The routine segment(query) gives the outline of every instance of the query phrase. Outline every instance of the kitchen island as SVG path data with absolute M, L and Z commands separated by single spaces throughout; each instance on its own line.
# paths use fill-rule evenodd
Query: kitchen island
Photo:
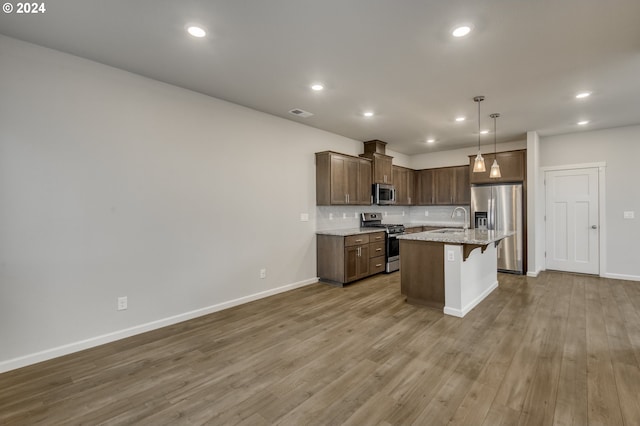
M 482 231 L 478 230 L 442 229 L 399 236 L 401 264 L 401 292 L 408 303 L 427 306 L 443 310 L 444 314 L 463 317 L 492 292 L 498 286 L 497 273 L 497 246 L 501 240 L 513 234 L 512 232 Z

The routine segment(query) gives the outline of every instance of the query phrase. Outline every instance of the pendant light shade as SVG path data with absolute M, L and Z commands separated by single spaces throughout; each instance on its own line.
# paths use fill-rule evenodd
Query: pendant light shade
M 494 119 L 494 160 L 490 170 L 489 178 L 500 178 L 501 174 L 499 164 L 497 163 L 497 159 L 496 148 L 497 144 L 496 139 L 497 139 L 496 126 L 496 119 L 501 115 L 498 113 L 494 113 L 489 116 Z
M 485 162 L 480 151 L 480 102 L 484 101 L 484 96 L 477 96 L 472 99 L 478 104 L 478 153 L 475 159 L 473 170 L 474 173 L 482 172 L 486 172 Z

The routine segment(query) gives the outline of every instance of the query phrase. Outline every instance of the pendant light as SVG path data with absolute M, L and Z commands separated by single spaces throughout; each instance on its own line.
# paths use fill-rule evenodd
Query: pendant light
M 484 101 L 484 96 L 477 96 L 472 99 L 478 103 L 478 153 L 475 159 L 473 170 L 474 173 L 481 172 L 486 172 L 485 162 L 480 151 L 480 102 Z
M 501 176 L 500 168 L 497 162 L 496 144 L 497 144 L 496 140 L 497 136 L 496 129 L 496 119 L 501 115 L 498 113 L 494 113 L 489 116 L 494 119 L 494 160 L 490 170 L 489 178 L 500 178 Z

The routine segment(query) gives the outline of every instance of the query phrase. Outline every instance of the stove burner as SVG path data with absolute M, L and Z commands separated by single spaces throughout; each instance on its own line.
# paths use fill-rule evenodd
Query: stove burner
M 398 224 L 382 224 L 382 215 L 379 213 L 362 213 L 361 218 L 361 227 L 366 228 L 384 228 L 388 234 L 400 234 L 404 233 L 405 229 L 404 225 Z

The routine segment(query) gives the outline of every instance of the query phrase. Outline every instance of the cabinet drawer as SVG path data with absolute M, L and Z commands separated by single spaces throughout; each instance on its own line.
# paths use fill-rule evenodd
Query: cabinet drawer
M 370 274 L 374 274 L 385 271 L 385 257 L 383 256 L 377 256 L 379 257 L 374 257 L 370 259 Z
M 370 246 L 369 254 L 371 258 L 372 258 L 385 255 L 385 242 L 383 241 L 381 242 L 375 243 L 371 243 Z
M 356 235 L 353 235 L 345 237 L 345 247 L 347 247 L 357 245 L 368 244 L 370 240 L 369 238 L 369 234 L 360 234 Z
M 375 232 L 377 233 L 373 233 L 369 234 L 369 241 L 372 243 L 380 242 L 384 242 L 385 240 L 385 232 Z

